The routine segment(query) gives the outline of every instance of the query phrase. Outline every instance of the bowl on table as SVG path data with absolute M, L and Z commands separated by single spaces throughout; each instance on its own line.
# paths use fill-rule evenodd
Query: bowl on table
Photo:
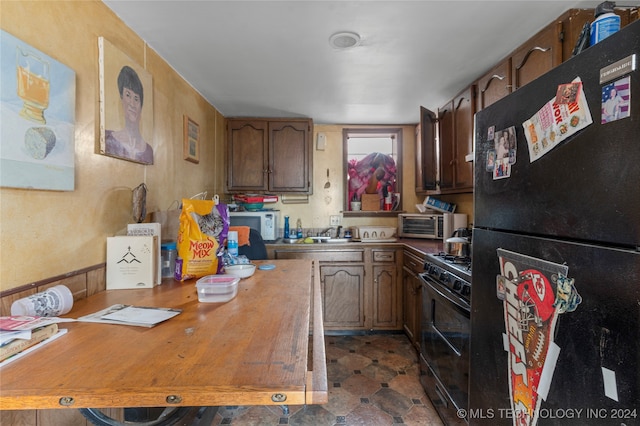
M 238 264 L 232 265 L 225 266 L 225 274 L 235 276 L 241 278 L 248 278 L 254 274 L 256 268 L 256 264 Z

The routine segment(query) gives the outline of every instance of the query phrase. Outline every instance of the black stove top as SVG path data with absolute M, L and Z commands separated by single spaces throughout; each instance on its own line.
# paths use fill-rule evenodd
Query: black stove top
M 459 301 L 460 305 L 470 309 L 471 291 L 471 262 L 469 257 L 458 257 L 442 253 L 437 254 L 427 254 L 424 266 L 424 272 L 419 275 L 429 285 L 444 288 L 450 296 Z
M 427 254 L 426 261 L 428 263 L 430 262 L 448 271 L 457 275 L 469 283 L 471 282 L 471 258 L 468 256 L 458 256 L 447 254 L 443 252 L 435 253 Z M 426 270 L 426 263 L 425 268 Z

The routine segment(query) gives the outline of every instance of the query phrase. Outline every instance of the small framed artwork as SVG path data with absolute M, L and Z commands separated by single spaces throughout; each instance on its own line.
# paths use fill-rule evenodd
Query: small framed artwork
M 185 115 L 184 118 L 184 159 L 191 162 L 195 163 L 199 163 L 199 146 L 200 142 L 199 137 L 199 125 L 194 121 Z

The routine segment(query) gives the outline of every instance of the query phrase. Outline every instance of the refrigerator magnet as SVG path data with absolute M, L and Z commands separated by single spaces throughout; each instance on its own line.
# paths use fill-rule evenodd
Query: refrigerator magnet
M 581 82 L 571 82 L 573 83 L 563 84 L 559 85 L 557 90 L 555 102 L 557 104 L 565 104 L 574 103 L 578 102 L 578 97 L 581 92 L 582 84 Z
M 603 124 L 626 118 L 630 116 L 630 77 L 627 76 L 603 87 L 602 91 L 601 120 L 601 124 Z
M 506 292 L 506 283 L 508 279 L 506 276 L 498 275 L 496 277 L 496 294 L 497 298 L 504 301 L 505 300 Z
M 493 172 L 495 167 L 495 162 L 496 154 L 495 150 L 492 149 L 487 151 L 486 162 L 486 171 L 489 172 Z
M 510 177 L 511 173 L 511 165 L 509 162 L 509 157 L 505 157 L 507 158 L 496 159 L 495 165 L 493 173 L 493 179 L 496 180 Z

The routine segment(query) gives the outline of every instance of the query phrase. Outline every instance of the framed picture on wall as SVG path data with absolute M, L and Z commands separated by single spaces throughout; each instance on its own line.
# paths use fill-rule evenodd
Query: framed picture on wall
M 144 164 L 153 164 L 154 160 L 153 143 L 153 97 L 152 76 L 143 68 L 103 37 L 99 37 L 100 107 L 100 153 L 109 156 Z
M 184 159 L 191 162 L 195 163 L 199 163 L 199 150 L 200 140 L 199 125 L 194 121 L 185 115 L 184 118 L 184 145 L 183 149 L 184 155 Z
M 76 76 L 73 70 L 37 49 L 6 32 L 0 30 L 0 67 L 0 186 L 4 187 L 70 191 L 74 190 L 75 123 L 75 108 Z

